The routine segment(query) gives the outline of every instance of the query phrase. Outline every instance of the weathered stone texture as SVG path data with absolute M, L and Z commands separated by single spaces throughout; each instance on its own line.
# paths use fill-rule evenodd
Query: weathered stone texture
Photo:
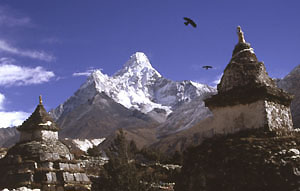
M 57 182 L 56 173 L 54 172 L 49 172 L 45 174 L 46 176 L 46 182 L 49 183 L 56 183 Z
M 63 181 L 67 183 L 71 183 L 74 182 L 75 178 L 74 179 L 74 174 L 67 172 L 63 172 L 62 175 Z
M 19 187 L 21 188 L 17 188 L 15 189 L 9 190 L 6 188 L 1 191 L 42 191 L 39 189 L 32 189 L 25 187 Z
M 268 125 L 271 130 L 274 130 L 279 132 L 282 130 L 292 130 L 293 128 L 292 118 L 290 108 L 284 105 L 276 103 L 269 101 L 265 101 L 265 106 L 267 115 Z
M 293 191 L 299 190 L 300 184 L 300 175 L 299 171 L 300 159 L 300 135 L 297 133 L 287 136 L 278 136 L 269 131 L 262 131 L 262 129 L 250 129 L 225 136 L 217 136 L 206 140 L 199 146 L 190 149 L 186 152 L 185 159 L 181 173 L 182 173 L 175 186 L 175 191 L 196 191 L 200 190 L 213 191 Z
M 265 68 L 264 64 L 261 62 L 239 63 L 238 63 L 234 60 L 232 60 L 227 66 L 222 77 L 221 82 L 218 86 L 218 91 L 222 93 L 230 90 L 234 88 L 242 87 L 244 86 L 252 83 L 256 85 L 256 86 L 260 86 L 264 85 L 266 86 L 275 87 L 275 83 L 268 75 Z
M 214 117 L 214 118 L 210 126 L 211 129 L 213 130 L 214 134 L 223 134 L 232 133 L 245 129 L 262 127 L 267 123 L 265 115 L 264 101 L 260 100 L 262 101 L 258 101 L 248 104 L 242 104 L 224 107 L 220 107 L 212 110 Z
M 60 185 L 60 190 L 66 190 L 65 185 L 66 183 L 69 190 L 72 186 L 75 188 L 83 186 L 85 190 L 90 188 L 90 181 L 77 162 L 73 159 L 73 155 L 69 153 L 68 149 L 65 145 L 58 141 L 51 142 L 47 142 L 30 141 L 32 142 L 20 143 L 12 147 L 4 158 L 0 160 L 0 173 L 5 175 L 0 178 L 0 188 L 12 188 L 18 186 L 24 186 L 57 191 Z M 49 188 L 48 184 L 52 184 Z
M 54 163 L 52 162 L 41 162 L 43 163 L 39 163 L 38 165 L 39 166 L 35 168 L 37 168 L 44 169 L 53 170 L 53 167 Z

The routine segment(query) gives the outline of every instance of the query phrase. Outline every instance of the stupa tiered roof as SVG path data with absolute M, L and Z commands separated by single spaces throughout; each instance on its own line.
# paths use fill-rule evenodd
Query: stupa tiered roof
M 56 124 L 51 117 L 47 112 L 44 107 L 43 105 L 41 96 L 39 96 L 39 103 L 36 108 L 35 110 L 28 119 L 27 118 L 19 128 L 18 126 L 18 130 L 21 131 L 31 131 L 37 129 L 43 130 L 58 131 L 59 129 Z

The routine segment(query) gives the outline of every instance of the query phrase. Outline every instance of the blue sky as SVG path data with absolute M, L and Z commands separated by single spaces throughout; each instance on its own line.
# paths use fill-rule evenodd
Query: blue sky
M 221 1 L 203 0 L 75 0 L 0 0 L 0 126 L 4 126 L 19 123 L 31 113 L 38 103 L 38 95 L 43 94 L 46 109 L 54 108 L 72 95 L 86 79 L 86 76 L 76 76 L 72 74 L 100 68 L 107 74 L 111 75 L 121 68 L 133 53 L 139 51 L 144 52 L 148 57 L 153 67 L 165 77 L 172 80 L 191 80 L 213 85 L 213 81 L 217 80 L 230 60 L 232 51 L 237 41 L 236 26 L 241 25 L 244 32 L 246 41 L 251 44 L 259 60 L 264 62 L 270 77 L 282 78 L 295 67 L 300 64 L 300 10 L 300 0 L 283 1 L 275 0 L 254 0 L 250 1 L 234 0 Z M 183 25 L 183 17 L 191 17 L 199 26 L 195 28 Z M 202 65 L 214 65 L 214 70 L 203 70 Z

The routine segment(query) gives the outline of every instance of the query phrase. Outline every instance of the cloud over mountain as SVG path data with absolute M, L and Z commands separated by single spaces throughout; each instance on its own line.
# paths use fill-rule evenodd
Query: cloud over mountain
M 72 74 L 74 77 L 83 76 L 89 76 L 96 70 L 92 69 L 89 69 L 83 72 L 76 72 Z
M 0 128 L 3 128 L 8 127 L 21 125 L 24 120 L 31 114 L 26 112 L 20 111 L 5 111 L 5 101 L 6 99 L 4 94 L 0 93 Z
M 0 128 L 10 127 L 15 126 L 21 125 L 24 120 L 29 117 L 30 113 L 20 111 L 4 112 L 0 111 Z
M 5 96 L 4 95 L 0 93 L 0 111 L 4 109 L 4 102 Z

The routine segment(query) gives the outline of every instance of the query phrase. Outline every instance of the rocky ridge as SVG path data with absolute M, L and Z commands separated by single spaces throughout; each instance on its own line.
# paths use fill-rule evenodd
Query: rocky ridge
M 300 65 L 298 65 L 286 76 L 283 79 L 279 79 L 277 82 L 278 87 L 279 87 L 292 94 L 293 96 L 294 94 L 294 99 L 292 100 L 291 107 L 292 116 L 294 127 L 295 128 L 300 128 L 300 93 L 299 89 L 300 85 Z

